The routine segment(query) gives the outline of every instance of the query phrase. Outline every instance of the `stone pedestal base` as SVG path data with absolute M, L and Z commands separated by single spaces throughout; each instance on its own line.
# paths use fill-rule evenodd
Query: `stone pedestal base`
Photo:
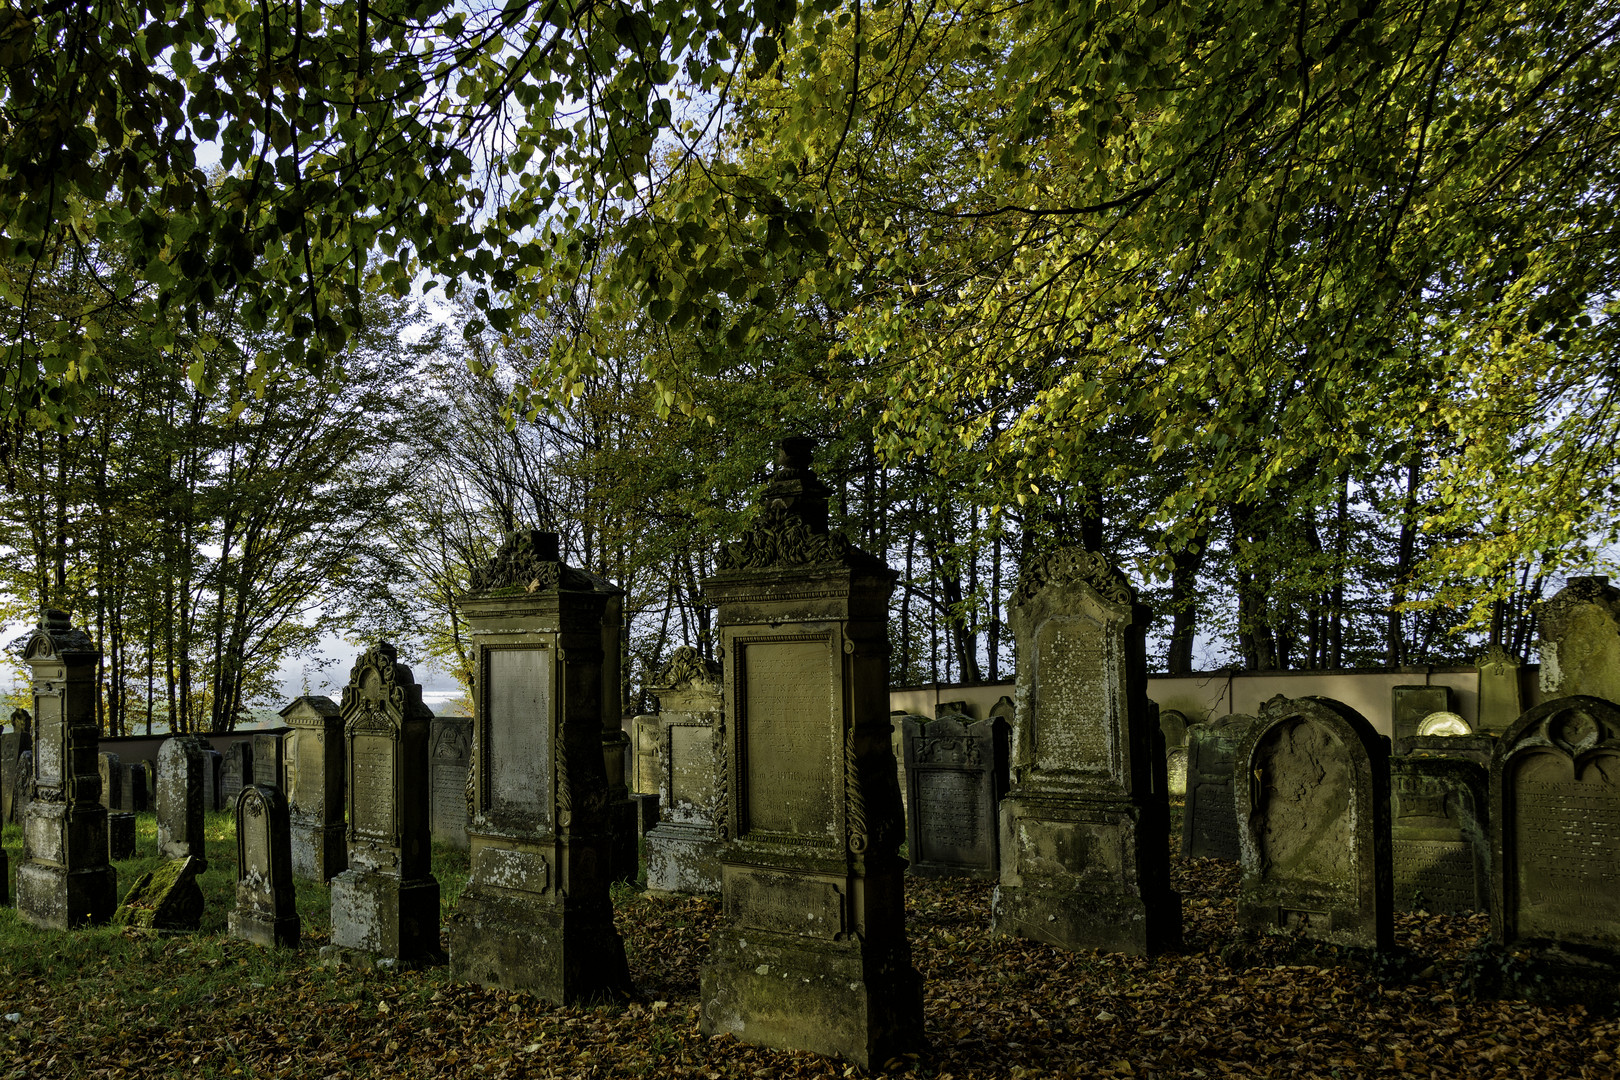
M 631 983 L 622 942 L 613 926 L 611 906 L 604 902 L 597 911 L 564 910 L 553 900 L 470 884 L 460 897 L 448 926 L 451 976 L 456 981 L 523 991 L 557 1004 L 623 999 L 630 991 Z
M 238 908 L 228 913 L 228 925 L 231 936 L 267 947 L 299 948 L 301 939 L 300 921 L 296 914 L 278 917 L 272 912 Z
M 411 964 L 442 962 L 443 955 L 439 947 L 439 885 L 432 877 L 405 882 L 382 874 L 350 869 L 331 880 L 332 944 L 340 950 L 352 950 L 378 958 Z
M 73 929 L 106 923 L 118 906 L 116 872 L 111 866 L 104 865 L 84 870 L 73 870 L 29 861 L 18 868 L 17 876 L 17 910 L 20 917 L 30 924 L 55 929 Z
M 341 823 L 334 825 L 325 825 L 300 820 L 295 817 L 291 819 L 291 833 L 292 872 L 296 878 L 324 883 L 336 877 L 347 869 L 346 826 Z
M 720 844 L 708 830 L 660 822 L 646 837 L 647 866 L 648 870 L 647 887 L 650 893 L 718 893 L 721 887 Z
M 876 1069 L 892 1057 L 923 1048 L 922 979 L 912 967 L 903 937 L 899 949 L 884 955 L 868 951 L 861 939 L 808 941 L 800 936 L 724 927 L 711 938 L 710 965 L 701 973 L 701 1031 L 709 1035 L 728 1033 L 745 1042 L 842 1058 L 863 1069 Z

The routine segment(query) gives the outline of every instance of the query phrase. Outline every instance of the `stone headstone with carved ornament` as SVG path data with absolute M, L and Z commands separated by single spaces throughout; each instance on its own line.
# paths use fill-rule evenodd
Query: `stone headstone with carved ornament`
M 738 541 L 721 545 L 714 575 L 703 582 L 704 598 L 717 606 L 726 691 L 717 822 L 721 843 L 723 918 L 710 939 L 710 959 L 700 979 L 700 1030 L 758 1044 L 838 1056 L 869 1070 L 923 1043 L 921 978 L 912 965 L 904 918 L 903 818 L 890 740 L 888 605 L 897 574 L 828 527 L 827 489 L 811 470 L 812 440 L 784 439 L 757 518 Z
M 296 905 L 291 859 L 290 821 L 285 797 L 277 787 L 252 783 L 239 792 L 235 810 L 237 841 L 237 906 L 227 915 L 230 935 L 268 947 L 298 948 L 302 931 Z
M 1011 727 L 1001 718 L 973 721 L 969 716 L 941 711 L 932 719 L 909 715 L 902 720 L 906 774 L 911 811 L 906 819 L 911 872 L 927 876 L 951 875 L 994 879 L 999 873 L 999 803 L 1008 786 L 1008 751 Z
M 655 767 L 661 818 L 647 835 L 648 889 L 656 893 L 711 893 L 720 891 L 720 842 L 716 825 L 723 788 L 719 738 L 724 732 L 721 665 L 705 659 L 695 648 L 682 646 L 659 672 L 653 691 L 658 697 Z
M 324 695 L 300 696 L 279 711 L 289 730 L 283 741 L 283 781 L 289 814 L 293 876 L 324 883 L 347 868 L 347 833 L 345 819 L 346 763 L 342 713 L 339 705 Z
M 1476 662 L 1478 671 L 1477 694 L 1477 731 L 1499 734 L 1513 724 L 1523 712 L 1520 662 L 1500 645 L 1492 645 Z

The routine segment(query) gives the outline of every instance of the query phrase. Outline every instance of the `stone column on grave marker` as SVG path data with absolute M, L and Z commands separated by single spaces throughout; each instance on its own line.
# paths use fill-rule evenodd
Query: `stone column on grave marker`
M 1620 970 L 1620 704 L 1588 695 L 1551 699 L 1531 708 L 1499 738 L 1490 766 L 1492 870 L 1492 932 L 1497 945 L 1572 969 L 1585 969 L 1610 987 Z
M 473 591 L 460 599 L 474 652 L 472 764 L 468 776 L 470 867 L 468 882 L 449 921 L 451 975 L 461 981 L 528 992 L 557 1004 L 624 996 L 630 989 L 628 968 L 609 898 L 611 828 L 603 717 L 619 693 L 605 678 L 604 624 L 617 589 L 599 577 L 561 562 L 556 533 L 523 531 L 509 535 L 490 565 L 473 573 Z
M 293 872 L 295 877 L 325 883 L 347 868 L 347 837 L 345 821 L 346 775 L 343 723 L 340 707 L 327 696 L 301 696 L 279 711 L 290 730 L 284 748 L 284 780 L 290 818 Z
M 1489 858 L 1487 782 L 1488 770 L 1478 762 L 1460 757 L 1398 756 L 1390 758 L 1390 780 L 1393 897 L 1396 910 L 1441 912 L 1486 911 L 1489 900 Z
M 198 859 L 201 867 L 206 867 L 204 828 L 204 802 L 205 776 L 210 764 L 208 756 L 211 752 L 207 742 L 198 736 L 182 735 L 169 738 L 161 744 L 158 752 L 157 813 L 158 855 L 168 861 L 188 857 Z
M 435 716 L 431 733 L 430 781 L 431 789 L 430 814 L 433 840 L 463 850 L 469 849 L 467 797 L 467 780 L 471 757 L 472 718 L 464 716 Z
M 296 907 L 291 861 L 290 819 L 285 797 L 277 787 L 253 783 L 240 791 L 235 811 L 238 859 L 236 908 L 227 915 L 230 935 L 268 947 L 297 948 L 300 942 L 300 922 Z
M 229 744 L 223 756 L 220 773 L 220 797 L 225 806 L 234 810 L 236 801 L 244 786 L 252 782 L 254 766 L 254 749 L 252 743 L 246 740 L 239 739 Z
M 720 891 L 720 841 L 717 826 L 721 765 L 717 741 L 723 729 L 722 665 L 706 659 L 691 646 L 677 648 L 651 688 L 658 698 L 655 768 L 661 818 L 647 836 L 648 891 L 656 894 L 712 893 Z
M 705 599 L 718 607 L 726 707 L 719 795 L 723 910 L 700 981 L 702 1032 L 732 1034 L 743 1041 L 842 1057 L 868 1070 L 923 1043 L 921 978 L 913 967 L 904 923 L 903 822 L 888 717 L 888 602 L 898 575 L 827 526 L 827 487 L 812 473 L 810 439 L 785 439 L 757 518 L 738 541 L 721 545 L 714 575 L 702 583 Z
M 911 873 L 926 876 L 966 876 L 992 880 L 999 876 L 999 804 L 1009 785 L 1010 725 L 1001 717 L 980 721 L 941 710 L 935 718 L 908 715 L 901 720 L 910 812 L 906 821 Z
M 1012 744 L 1013 788 L 1001 804 L 1001 877 L 991 905 L 996 931 L 1068 948 L 1148 954 L 1176 947 L 1181 939 L 1181 899 L 1169 888 L 1169 815 L 1165 754 L 1154 705 L 1147 699 L 1143 635 L 1149 616 L 1124 578 L 1102 556 L 1080 549 L 1059 549 L 1026 565 L 1008 607 L 1017 650 L 1016 718 Z
M 1454 711 L 1451 688 L 1445 685 L 1433 684 L 1395 685 L 1391 692 L 1391 713 L 1393 738 L 1397 740 L 1419 734 L 1419 729 L 1425 719 L 1435 713 L 1450 713 Z
M 1233 862 L 1240 860 L 1233 791 L 1235 760 L 1239 744 L 1256 718 L 1247 714 L 1233 714 L 1190 726 L 1188 734 L 1187 787 L 1184 809 L 1181 854 L 1183 858 L 1215 858 Z
M 252 741 L 252 761 L 251 780 L 253 784 L 283 789 L 285 764 L 285 732 L 262 732 L 254 734 Z
M 38 926 L 66 929 L 105 922 L 117 907 L 116 873 L 108 861 L 107 808 L 100 803 L 99 730 L 95 715 L 97 650 L 85 631 L 72 627 L 67 613 L 45 608 L 37 629 L 26 639 L 22 655 L 32 674 L 35 725 L 32 771 L 32 797 L 23 826 L 23 863 L 17 871 L 17 912 L 24 920 Z
M 327 959 L 363 967 L 386 960 L 396 967 L 413 967 L 442 961 L 439 940 L 440 887 L 432 873 L 428 803 L 428 739 L 432 713 L 422 702 L 422 690 L 391 644 L 380 642 L 357 659 L 341 702 L 348 771 L 348 868 L 331 880 L 332 945 L 322 952 Z
M 1589 696 L 1620 703 L 1620 590 L 1609 584 L 1607 576 L 1571 577 L 1562 591 L 1535 606 L 1541 630 L 1539 686 L 1544 700 L 1573 696 Z
M 1520 679 L 1520 665 L 1518 659 L 1512 656 L 1500 645 L 1492 645 L 1476 662 L 1478 669 L 1478 707 L 1476 731 L 1498 734 L 1512 725 L 1523 712 Z
M 1304 937 L 1347 946 L 1385 950 L 1393 944 L 1388 742 L 1355 709 L 1330 699 L 1287 699 L 1279 696 L 1267 702 L 1239 748 L 1237 759 L 1244 781 L 1236 784 L 1235 805 L 1242 864 L 1239 925 L 1252 930 L 1296 930 Z

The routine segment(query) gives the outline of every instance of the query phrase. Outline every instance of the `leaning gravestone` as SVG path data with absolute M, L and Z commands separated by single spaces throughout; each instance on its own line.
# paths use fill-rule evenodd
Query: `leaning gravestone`
M 1168 793 L 1172 796 L 1185 796 L 1187 789 L 1187 757 L 1189 737 L 1189 722 L 1186 716 L 1178 710 L 1169 709 L 1159 711 L 1159 726 L 1164 740 L 1166 753 L 1166 780 Z
M 157 811 L 158 855 L 163 858 L 173 860 L 189 857 L 197 859 L 202 868 L 207 868 L 203 825 L 205 774 L 211 764 L 208 756 L 211 752 L 205 741 L 195 736 L 183 735 L 169 738 L 160 745 L 158 758 Z
M 239 793 L 236 810 L 238 864 L 236 908 L 227 916 L 230 935 L 268 947 L 298 948 L 300 940 L 300 921 L 297 913 L 291 865 L 290 821 L 285 799 L 279 788 L 254 783 Z
M 256 785 L 282 789 L 284 782 L 284 767 L 285 733 L 255 733 L 252 740 L 252 761 L 251 782 Z
M 720 840 L 717 826 L 722 769 L 718 739 L 723 729 L 722 673 L 720 664 L 705 659 L 697 650 L 685 645 L 674 652 L 651 688 L 659 702 L 657 747 L 655 758 L 661 818 L 647 835 L 648 890 L 655 893 L 712 893 L 720 891 Z
M 994 930 L 1062 947 L 1146 954 L 1176 947 L 1181 939 L 1180 898 L 1170 889 L 1168 842 L 1169 818 L 1165 758 L 1155 708 L 1146 695 L 1144 631 L 1150 617 L 1122 576 L 1099 554 L 1067 548 L 1033 560 L 1024 570 L 1008 607 L 1017 650 L 1017 715 L 1012 738 L 1012 789 L 1001 804 L 1001 880 L 991 904 Z
M 1512 725 L 1523 712 L 1520 682 L 1520 663 L 1499 645 L 1493 645 L 1477 660 L 1478 674 L 1478 730 L 1491 733 L 1500 733 Z
M 422 701 L 422 693 L 409 668 L 398 662 L 395 647 L 382 641 L 362 655 L 352 669 L 341 703 L 348 762 L 348 869 L 331 880 L 331 959 L 364 967 L 383 959 L 400 968 L 438 962 L 440 887 L 431 872 L 427 771 L 429 727 L 432 715 Z
M 1194 725 L 1189 729 L 1186 802 L 1184 806 L 1181 854 L 1183 858 L 1214 858 L 1237 863 L 1240 859 L 1233 789 L 1236 756 L 1241 741 L 1257 718 L 1247 714 L 1232 714 Z
M 1536 606 L 1541 629 L 1539 686 L 1544 700 L 1573 696 L 1589 696 L 1620 703 L 1620 590 L 1609 584 L 1607 576 L 1571 577 L 1563 590 Z
M 1594 969 L 1611 985 L 1620 967 L 1620 704 L 1588 696 L 1553 699 L 1531 708 L 1500 738 L 1490 768 L 1493 873 L 1492 910 L 1493 937 L 1498 945 L 1575 968 Z
M 1008 787 L 1009 725 L 1001 719 L 974 721 L 963 715 L 942 714 L 933 719 L 909 715 L 902 720 L 904 756 L 911 810 L 906 822 L 911 872 L 925 876 L 952 875 L 992 879 L 999 875 L 999 804 Z
M 84 631 L 71 626 L 67 613 L 46 608 L 37 629 L 25 641 L 22 660 L 31 668 L 35 722 L 30 801 L 23 825 L 23 862 L 17 871 L 17 914 L 35 926 L 65 929 L 106 922 L 117 906 L 116 874 L 108 861 L 107 810 L 99 800 L 99 730 L 96 719 L 96 667 L 100 654 Z
M 113 925 L 164 932 L 194 932 L 199 929 L 205 901 L 196 879 L 206 867 L 195 857 L 183 857 L 169 861 L 137 878 L 112 918 Z
M 435 716 L 430 731 L 430 820 L 433 840 L 466 851 L 469 846 L 467 798 L 467 781 L 471 755 L 472 718 L 463 716 Z
M 627 994 L 631 984 L 622 943 L 614 927 L 609 889 L 608 779 L 603 749 L 603 711 L 617 700 L 617 686 L 606 681 L 603 624 L 617 590 L 604 579 L 561 563 L 556 534 L 530 531 L 510 534 L 490 564 L 473 575 L 473 591 L 460 599 L 474 651 L 474 706 L 472 763 L 467 784 L 472 855 L 468 882 L 449 921 L 451 976 L 457 980 L 527 992 L 558 1004 Z
M 1454 713 L 1450 686 L 1429 684 L 1425 685 L 1399 685 L 1392 688 L 1392 700 L 1391 709 L 1393 738 L 1397 740 L 1419 734 L 1421 725 L 1426 718 L 1437 713 Z
M 253 781 L 253 745 L 245 740 L 236 740 L 228 746 L 221 765 L 220 794 L 226 806 L 234 809 L 238 798 L 244 786 Z
M 1292 930 L 1307 938 L 1345 946 L 1385 950 L 1393 945 L 1388 743 L 1351 707 L 1325 699 L 1287 699 L 1279 696 L 1267 702 L 1240 746 L 1237 758 L 1247 782 L 1235 784 L 1235 804 L 1242 863 L 1242 882 L 1238 905 L 1239 926 L 1253 930 Z
M 1489 899 L 1489 862 L 1487 770 L 1477 762 L 1460 757 L 1400 756 L 1390 759 L 1393 896 L 1396 910 L 1442 912 L 1487 910 Z
M 284 745 L 284 780 L 290 818 L 293 874 L 299 878 L 325 883 L 348 867 L 345 816 L 346 774 L 342 717 L 340 707 L 326 696 L 302 696 L 283 708 L 280 714 L 290 729 Z
M 923 1043 L 922 989 L 905 933 L 902 843 L 904 825 L 890 744 L 888 602 L 898 575 L 827 527 L 827 488 L 811 471 L 811 439 L 784 439 L 757 518 L 738 542 L 721 545 L 714 575 L 702 583 L 705 599 L 717 606 L 726 684 L 719 821 L 722 849 L 722 920 L 710 939 L 710 958 L 701 976 L 700 1030 L 753 1043 L 846 1058 L 867 1070 Z

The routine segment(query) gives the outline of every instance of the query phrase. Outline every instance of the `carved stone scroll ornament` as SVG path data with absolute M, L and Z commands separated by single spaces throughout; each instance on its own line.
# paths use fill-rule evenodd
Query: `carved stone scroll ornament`
M 1079 548 L 1062 548 L 1036 558 L 1023 569 L 1012 599 L 1013 604 L 1025 604 L 1045 587 L 1081 582 L 1087 583 L 1105 599 L 1116 604 L 1130 604 L 1133 600 L 1132 590 L 1127 582 L 1102 555 Z
M 852 853 L 861 854 L 867 850 L 869 842 L 863 785 L 859 770 L 854 734 L 852 730 L 845 733 L 845 779 L 847 803 L 847 836 L 848 848 Z
M 665 692 L 689 686 L 694 683 L 718 683 L 722 676 L 720 664 L 705 659 L 698 650 L 689 646 L 683 646 L 676 649 L 669 660 L 656 677 L 656 684 L 651 688 L 656 692 Z
M 883 567 L 881 561 L 857 548 L 844 534 L 833 532 L 814 533 L 804 519 L 779 502 L 767 504 L 752 524 L 738 541 L 721 544 L 716 556 L 716 570 L 723 571 L 789 569 L 849 568 L 862 570 Z
M 516 587 L 533 591 L 557 588 L 562 577 L 555 535 L 534 530 L 517 530 L 507 535 L 497 553 L 486 566 L 473 572 L 471 586 L 474 592 Z

